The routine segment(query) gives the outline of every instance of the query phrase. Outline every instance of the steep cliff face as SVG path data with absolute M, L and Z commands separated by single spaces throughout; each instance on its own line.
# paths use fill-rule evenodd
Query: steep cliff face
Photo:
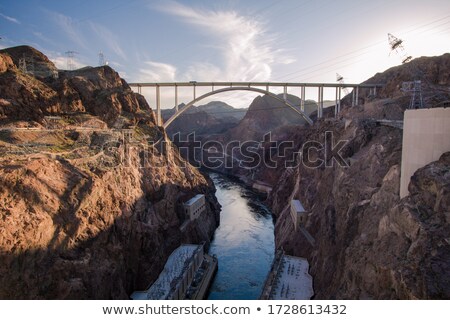
M 182 159 L 163 131 L 155 125 L 153 114 L 142 96 L 135 95 L 113 70 L 107 67 L 76 71 L 60 75 L 59 80 L 43 80 L 19 71 L 8 55 L 2 54 L 0 79 L 3 101 L 9 103 L 4 109 L 3 122 L 6 126 L 0 130 L 0 299 L 127 299 L 132 291 L 146 288 L 158 276 L 171 252 L 182 243 L 208 243 L 219 221 L 217 201 L 214 196 L 214 187 L 211 182 Z M 206 210 L 199 219 L 187 223 L 182 204 L 197 193 L 205 193 L 207 201 Z M 78 110 L 84 112 L 62 117 L 54 127 L 47 129 L 32 120 L 42 121 L 41 115 L 50 114 L 57 115 Z
M 294 232 L 289 214 L 283 211 L 282 204 L 286 200 L 275 196 L 273 200 L 278 212 L 283 212 L 277 220 L 276 230 L 278 247 L 282 247 L 289 253 L 306 257 L 310 260 L 316 294 L 316 298 L 361 299 L 373 298 L 382 299 L 448 299 L 450 279 L 448 270 L 450 263 L 450 253 L 448 236 L 450 229 L 448 211 L 449 179 L 450 166 L 448 153 L 443 155 L 440 160 L 421 169 L 416 173 L 410 185 L 411 195 L 400 201 L 398 197 L 399 185 L 399 165 L 383 166 L 378 173 L 369 169 L 374 165 L 378 166 L 376 159 L 385 152 L 380 150 L 383 145 L 372 147 L 364 164 L 358 163 L 348 170 L 326 170 L 312 176 L 302 171 L 299 191 L 291 195 L 294 198 L 301 199 L 311 211 L 306 228 L 316 240 L 315 247 L 308 242 L 301 231 Z M 279 185 L 277 190 L 294 188 L 295 182 L 291 180 L 290 184 Z M 368 168 L 367 173 L 358 177 L 356 173 L 361 167 Z M 369 183 L 361 184 L 360 179 L 369 179 Z M 354 185 L 364 186 L 355 191 Z
M 0 191 L 1 225 L 2 233 L 0 239 L 1 298 L 114 299 L 126 299 L 133 290 L 145 288 L 160 272 L 168 255 L 181 243 L 195 243 L 208 242 L 218 223 L 216 202 L 211 194 L 213 187 L 203 176 L 190 167 L 182 168 L 183 163 L 174 150 L 170 149 L 164 154 L 155 153 L 147 158 L 149 167 L 140 168 L 143 159 L 137 151 L 131 151 L 129 167 L 111 168 L 105 165 L 107 159 L 92 157 L 67 160 L 63 158 L 52 159 L 46 156 L 17 157 L 9 161 L 2 161 L 0 168 L 1 186 Z M 190 224 L 183 233 L 179 229 L 184 220 L 181 209 L 182 201 L 198 193 L 208 194 L 207 211 L 199 220 Z
M 280 177 L 270 197 L 269 201 L 277 218 L 275 230 L 277 247 L 284 249 L 287 253 L 305 257 L 309 260 L 314 281 L 315 299 L 448 299 L 450 295 L 450 246 L 449 201 L 450 173 L 449 152 L 441 156 L 440 160 L 427 165 L 415 173 L 409 186 L 410 196 L 399 200 L 399 192 L 402 134 L 401 129 L 379 125 L 375 119 L 399 119 L 408 105 L 409 97 L 403 96 L 399 84 L 401 79 L 413 79 L 415 70 L 430 70 L 423 79 L 436 79 L 434 84 L 427 83 L 427 101 L 446 101 L 450 95 L 445 92 L 450 82 L 441 68 L 449 64 L 443 63 L 434 78 L 431 66 L 437 61 L 448 61 L 450 56 L 446 55 L 441 57 L 421 58 L 407 65 L 391 69 L 367 81 L 372 83 L 385 79 L 388 85 L 380 97 L 367 97 L 367 101 L 353 108 L 346 107 L 338 119 L 328 119 L 319 121 L 310 128 L 299 129 L 289 137 L 298 149 L 308 141 L 317 141 L 325 147 L 313 153 L 313 160 L 323 160 L 324 164 L 313 167 L 303 163 L 294 169 L 280 169 Z M 304 228 L 314 238 L 315 242 L 308 240 L 301 229 L 295 232 L 288 206 L 291 199 L 299 199 L 310 213 Z M 346 141 L 345 145 L 339 152 L 347 164 L 343 165 L 333 161 L 325 162 L 332 154 L 326 145 L 334 146 L 340 141 Z M 326 131 L 333 133 L 333 141 L 324 142 Z M 395 79 L 393 72 L 402 76 Z
M 58 71 L 51 61 L 41 53 L 32 48 L 25 46 L 5 49 L 0 51 L 0 116 L 6 117 L 10 120 L 34 120 L 42 123 L 44 116 L 55 115 L 63 113 L 85 112 L 97 116 L 111 126 L 118 118 L 122 112 L 135 113 L 142 110 L 149 111 L 150 109 L 147 103 L 130 89 L 127 83 L 111 68 L 107 66 L 93 68 L 89 67 L 73 71 Z M 19 69 L 19 61 L 21 53 L 33 59 L 36 68 L 30 69 L 26 73 Z M 56 79 L 52 76 L 56 72 Z M 46 77 L 41 76 L 43 73 Z
M 449 86 L 450 80 L 449 72 L 450 68 L 450 52 L 443 55 L 434 57 L 422 57 L 415 59 L 408 63 L 403 65 L 393 67 L 383 72 L 378 73 L 362 83 L 379 84 L 384 84 L 383 88 L 379 89 L 376 96 L 371 94 L 369 89 L 360 89 L 358 105 L 366 104 L 366 113 L 371 101 L 376 104 L 370 108 L 371 113 L 365 114 L 367 116 L 372 116 L 390 119 L 402 119 L 402 106 L 409 103 L 411 93 L 401 91 L 403 82 L 407 82 L 416 80 L 420 80 L 421 84 L 424 107 L 431 108 L 445 101 L 450 101 L 450 90 Z M 351 95 L 344 97 L 342 103 L 347 106 L 351 105 Z M 353 115 L 358 117 L 358 114 Z

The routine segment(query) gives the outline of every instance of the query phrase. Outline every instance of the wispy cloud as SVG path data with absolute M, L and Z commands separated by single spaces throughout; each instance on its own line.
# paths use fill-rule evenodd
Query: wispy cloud
M 126 55 L 119 44 L 119 42 L 115 36 L 109 29 L 104 26 L 97 23 L 90 22 L 89 24 L 91 28 L 95 33 L 108 47 L 111 50 L 117 55 L 124 60 L 126 60 Z
M 221 67 L 217 66 L 212 70 L 216 73 L 220 69 L 220 74 L 215 74 L 215 78 L 217 80 L 251 81 L 255 80 L 264 81 L 270 78 L 272 71 L 272 65 L 279 63 L 293 63 L 293 59 L 284 55 L 281 50 L 275 49 L 275 37 L 267 31 L 264 24 L 252 17 L 244 16 L 234 11 L 223 11 L 205 10 L 193 8 L 184 5 L 177 2 L 165 2 L 163 7 L 157 8 L 162 11 L 181 18 L 185 22 L 198 28 L 209 35 L 212 41 L 216 43 L 215 47 L 219 50 L 223 60 Z M 189 73 L 198 70 L 199 75 L 203 75 L 203 70 L 211 67 L 211 64 L 198 63 L 195 68 L 189 68 Z
M 235 11 L 225 10 L 208 10 L 190 7 L 174 1 L 166 1 L 156 9 L 179 18 L 183 22 L 197 29 L 208 37 L 208 43 L 204 45 L 209 49 L 216 50 L 208 61 L 198 61 L 183 67 L 183 72 L 178 72 L 174 66 L 164 63 L 152 61 L 147 63 L 146 67 L 139 70 L 138 81 L 187 81 L 191 80 L 212 81 L 263 81 L 270 80 L 273 67 L 278 64 L 288 64 L 296 61 L 281 49 L 276 46 L 276 35 L 267 30 L 265 24 L 252 17 L 242 15 Z M 212 99 L 227 98 L 227 102 L 237 107 L 247 107 L 255 97 L 256 93 L 244 93 L 225 93 Z
M 176 68 L 172 65 L 164 63 L 152 61 L 147 61 L 144 63 L 145 67 L 139 69 L 139 73 L 137 81 L 140 82 L 145 82 L 152 81 L 156 82 L 169 81 L 175 81 L 177 72 Z
M 55 47 L 55 46 L 59 45 L 57 43 L 44 35 L 40 32 L 36 31 L 32 31 L 33 35 L 39 39 Z
M 54 52 L 48 52 L 46 53 L 48 57 L 55 65 L 58 69 L 67 69 L 67 64 L 68 60 L 67 56 L 63 55 L 62 53 Z M 74 66 L 75 70 L 76 69 L 86 66 L 86 64 L 81 62 L 80 60 L 75 57 L 73 57 L 71 61 Z
M 17 24 L 21 24 L 19 20 L 13 17 L 8 16 L 4 14 L 0 13 L 0 16 L 9 21 Z
M 73 42 L 86 50 L 88 48 L 87 44 L 83 36 L 81 31 L 76 25 L 75 21 L 70 17 L 60 13 L 46 10 L 50 16 L 61 29 L 69 38 Z
M 222 70 L 218 67 L 210 63 L 206 62 L 198 62 L 189 66 L 184 74 L 180 80 L 183 81 L 189 81 L 198 79 L 202 81 L 217 81 L 223 78 Z

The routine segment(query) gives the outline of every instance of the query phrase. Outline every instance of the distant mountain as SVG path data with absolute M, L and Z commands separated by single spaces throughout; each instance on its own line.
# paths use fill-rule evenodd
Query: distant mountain
M 230 141 L 236 139 L 241 141 L 246 140 L 260 140 L 264 134 L 277 128 L 288 125 L 301 125 L 307 122 L 296 112 L 282 102 L 268 95 L 256 97 L 251 104 L 244 118 L 240 121 L 238 125 L 227 132 L 227 137 Z M 317 102 L 310 100 L 305 100 L 305 113 L 309 115 L 317 110 Z M 286 99 L 300 110 L 301 99 L 297 96 L 288 94 Z M 282 93 L 278 97 L 283 98 Z
M 218 101 L 212 101 L 204 105 L 197 106 L 193 105 L 190 109 L 186 110 L 184 114 L 191 114 L 201 112 L 205 112 L 213 116 L 218 119 L 226 119 L 231 117 L 240 120 L 244 117 L 246 112 L 249 109 L 245 108 L 241 109 L 233 107 L 224 102 Z M 162 112 L 163 119 L 166 120 L 172 116 L 175 112 L 175 108 L 170 109 L 163 109 Z M 183 103 L 179 105 L 179 109 L 183 109 L 186 105 Z
M 204 105 L 198 106 L 193 106 L 177 118 L 167 129 L 169 137 L 178 132 L 184 135 L 194 132 L 198 135 L 213 134 L 222 133 L 238 124 L 241 119 L 245 116 L 247 109 L 238 109 L 220 101 L 213 101 Z M 162 110 L 162 116 L 164 120 L 169 119 L 175 112 L 175 108 Z M 178 107 L 181 109 L 186 106 L 182 104 Z
M 241 109 L 232 107 L 226 103 L 219 101 L 213 101 L 203 105 L 197 107 L 197 110 L 206 112 L 211 115 L 218 119 L 226 119 L 233 118 L 239 121 L 244 117 L 248 109 L 248 108 Z

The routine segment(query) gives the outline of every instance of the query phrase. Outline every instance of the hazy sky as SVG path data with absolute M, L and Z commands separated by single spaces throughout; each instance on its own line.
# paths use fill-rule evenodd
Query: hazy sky
M 60 68 L 66 68 L 65 51 L 76 51 L 75 62 L 77 66 L 98 65 L 98 52 L 103 52 L 108 63 L 129 82 L 182 81 L 280 81 L 303 82 L 336 82 L 336 73 L 342 74 L 347 83 L 358 83 L 390 67 L 401 63 L 400 57 L 389 53 L 387 32 L 403 39 L 407 53 L 413 57 L 439 55 L 450 51 L 450 1 L 446 0 L 298 0 L 160 1 L 142 0 L 120 1 L 116 0 L 106 1 L 75 0 L 71 1 L 33 0 L 0 0 L 0 48 L 26 44 L 41 50 Z M 246 107 L 254 95 L 235 92 L 213 97 L 239 107 Z M 164 97 L 163 102 L 167 107 L 173 107 L 173 101 Z M 145 93 L 153 106 L 153 89 Z M 190 92 L 181 91 L 185 100 L 189 100 Z M 325 93 L 326 97 L 332 98 L 334 90 Z M 309 92 L 311 99 L 317 98 L 315 92 Z M 300 95 L 293 90 L 292 94 Z

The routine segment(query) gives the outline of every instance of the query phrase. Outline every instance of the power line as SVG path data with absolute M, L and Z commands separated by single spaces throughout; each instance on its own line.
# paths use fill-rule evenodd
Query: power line
M 256 10 L 251 13 L 251 15 L 254 15 L 259 14 L 264 11 L 272 7 L 277 4 L 279 4 L 280 1 L 277 0 L 266 6 Z
M 374 47 L 383 43 L 385 43 L 385 40 L 382 40 L 356 50 L 354 50 L 336 57 L 329 59 L 311 66 L 306 67 L 302 68 L 275 78 L 274 80 L 277 80 L 285 77 L 288 76 L 300 73 L 303 71 L 328 63 L 353 54 L 360 51 Z M 416 30 L 429 25 L 443 20 L 449 17 L 450 17 L 450 15 L 441 18 L 424 24 L 420 24 L 419 27 L 413 29 L 402 33 L 400 34 L 408 34 Z M 340 63 L 343 62 L 343 61 L 339 61 L 329 66 L 330 67 Z M 417 25 L 416 23 L 415 25 L 411 25 L 409 28 L 414 26 Z M 319 68 L 321 69 L 316 69 L 319 70 L 323 70 L 323 68 Z M 345 59 L 344 61 L 347 61 L 349 59 Z M 358 55 L 354 57 L 357 57 L 361 55 Z M 368 53 L 363 53 L 366 54 Z
M 391 49 L 391 53 L 394 52 L 398 54 L 401 58 L 402 60 L 402 64 L 404 64 L 412 60 L 412 56 L 410 56 L 407 54 L 405 49 L 403 45 L 403 40 L 400 39 L 389 33 L 388 34 L 388 41 Z
M 424 27 L 435 23 L 449 18 L 450 16 L 450 15 L 446 15 L 448 16 L 445 16 L 441 18 L 430 22 L 425 24 L 419 25 L 421 26 L 412 29 L 404 33 L 399 32 L 401 33 L 398 34 L 407 34 Z

